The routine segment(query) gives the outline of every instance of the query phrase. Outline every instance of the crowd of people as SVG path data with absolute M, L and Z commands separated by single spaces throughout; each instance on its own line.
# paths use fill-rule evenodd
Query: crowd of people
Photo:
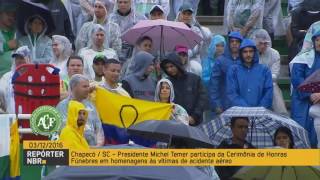
M 312 147 L 320 147 L 316 140 L 320 138 L 320 92 L 306 94 L 297 88 L 309 76 L 320 68 L 320 4 L 315 0 L 288 1 L 290 22 L 284 23 L 280 0 L 232 0 L 218 1 L 220 12 L 224 12 L 224 24 L 226 36 L 214 32 L 198 23 L 196 18 L 199 1 L 177 0 L 48 0 L 33 0 L 32 3 L 38 3 L 49 9 L 55 28 L 42 13 L 34 13 L 21 24 L 17 24 L 21 2 L 1 0 L 0 17 L 0 100 L 3 113 L 15 113 L 12 81 L 16 67 L 22 64 L 39 63 L 50 63 L 59 69 L 60 83 L 60 102 L 56 108 L 62 113 L 64 121 L 61 139 L 75 138 L 74 144 L 78 147 L 101 146 L 115 143 L 107 137 L 109 132 L 104 130 L 93 102 L 95 87 L 99 86 L 111 92 L 124 96 L 143 100 L 167 103 L 171 103 L 175 106 L 170 119 L 192 126 L 199 126 L 205 118 L 213 119 L 232 106 L 249 107 L 263 107 L 285 116 L 289 116 L 303 127 L 308 133 Z M 121 36 L 141 20 L 154 20 L 161 19 L 171 21 L 183 22 L 196 34 L 202 38 L 201 42 L 191 49 L 185 44 L 175 44 L 175 48 L 160 56 L 159 49 L 154 49 L 155 40 L 148 36 L 141 36 L 134 46 L 123 40 Z M 272 40 L 281 35 L 287 37 L 288 43 L 290 65 L 289 65 L 292 88 L 290 113 L 286 108 L 281 91 L 277 83 L 280 72 L 280 53 L 272 47 Z M 231 128 L 235 138 L 223 141 L 219 148 L 253 148 L 251 144 L 245 140 L 249 121 L 247 117 L 238 117 L 231 120 Z M 286 148 L 295 148 L 290 129 L 283 127 L 276 130 L 274 144 Z M 127 133 L 114 127 L 106 128 L 117 132 L 120 138 Z M 118 143 L 128 143 L 128 138 L 120 139 Z

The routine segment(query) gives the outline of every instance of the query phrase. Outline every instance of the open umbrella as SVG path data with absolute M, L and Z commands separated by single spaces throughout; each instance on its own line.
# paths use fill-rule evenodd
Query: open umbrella
M 175 180 L 179 179 L 184 180 L 195 180 L 193 179 L 202 180 L 209 180 L 210 178 L 205 174 L 201 171 L 195 167 L 181 167 L 183 166 L 165 167 L 161 166 L 157 167 L 152 167 L 147 166 L 143 167 L 139 166 L 123 166 L 125 167 L 117 166 L 93 167 L 70 167 L 66 166 L 64 167 L 60 167 L 54 171 L 44 178 L 44 180 L 80 180 L 78 179 L 87 180 L 91 180 L 95 179 L 102 180 L 160 180 Z
M 270 180 L 298 180 L 302 179 L 309 180 L 315 180 L 320 179 L 320 172 L 317 168 L 309 166 L 278 166 L 262 167 L 256 166 L 258 167 L 244 167 L 239 170 L 233 177 L 234 179 L 249 180 L 257 179 Z
M 55 25 L 49 9 L 44 5 L 40 3 L 36 3 L 31 1 L 32 0 L 22 0 L 19 5 L 18 8 L 17 13 L 17 17 L 18 29 L 21 34 L 26 35 L 25 28 L 25 24 L 29 18 L 35 15 L 39 15 L 40 16 L 46 21 L 47 27 L 46 34 L 50 34 L 55 29 Z
M 232 107 L 227 110 L 218 117 L 203 125 L 202 128 L 209 137 L 209 138 L 214 145 L 217 146 L 225 139 L 231 138 L 232 134 L 230 126 L 230 121 L 232 117 L 248 117 L 250 121 L 249 130 L 247 140 L 249 142 L 258 148 L 271 147 L 273 146 L 273 137 L 275 132 L 278 127 L 283 126 L 288 127 L 291 131 L 294 138 L 295 148 L 310 148 L 310 144 L 309 142 L 307 133 L 304 128 L 297 123 L 293 120 L 288 117 L 275 113 L 265 108 L 261 107 Z
M 301 91 L 313 93 L 319 93 L 320 91 L 320 70 L 318 70 L 316 71 L 309 76 L 309 77 L 297 88 Z
M 160 54 L 166 51 L 172 51 L 177 44 L 184 45 L 190 49 L 199 44 L 202 40 L 202 38 L 191 30 L 187 25 L 181 22 L 176 22 L 157 19 L 159 20 L 141 20 L 134 26 L 128 30 L 122 35 L 122 39 L 131 45 L 135 45 L 138 39 L 144 36 L 149 36 L 153 41 L 153 45 L 155 50 L 160 50 Z
M 211 143 L 207 135 L 203 133 L 201 129 L 183 124 L 179 122 L 171 120 L 172 121 L 155 121 L 151 120 L 149 121 L 145 121 L 136 125 L 131 126 L 127 129 L 128 133 L 133 135 L 140 136 L 146 139 L 154 140 L 164 142 L 166 142 L 170 145 L 168 146 L 180 144 L 190 148 L 190 147 L 194 148 L 198 147 L 199 148 L 210 148 L 215 147 Z

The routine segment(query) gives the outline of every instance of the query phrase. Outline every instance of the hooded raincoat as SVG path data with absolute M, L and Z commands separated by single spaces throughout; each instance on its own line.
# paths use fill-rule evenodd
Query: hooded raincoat
M 227 9 L 225 17 L 226 18 L 225 25 L 228 29 L 228 32 L 242 29 L 244 27 L 249 27 L 249 30 L 247 36 L 250 37 L 251 33 L 256 29 L 260 29 L 262 28 L 263 16 L 263 12 L 264 8 L 265 0 L 229 0 L 228 2 Z
M 244 39 L 240 47 L 240 57 L 241 63 L 234 65 L 228 70 L 227 75 L 227 95 L 232 106 L 251 107 L 264 107 L 269 109 L 272 107 L 273 91 L 273 87 L 272 76 L 270 71 L 268 67 L 259 63 L 259 58 L 257 50 L 254 42 L 248 39 Z M 254 54 L 253 61 L 250 67 L 248 67 L 244 64 L 244 60 L 241 56 L 241 52 L 245 47 L 250 47 L 254 48 Z
M 170 11 L 170 0 L 133 0 L 135 5 L 135 10 L 139 13 L 146 16 L 146 17 L 148 16 L 151 9 L 154 5 L 161 5 L 163 8 L 165 12 L 164 13 L 166 17 L 167 17 Z
M 198 6 L 198 5 L 200 1 L 201 0 L 169 0 L 170 6 L 168 18 L 168 20 L 172 20 L 171 21 L 175 19 L 175 18 L 179 12 L 180 7 L 185 3 L 187 3 L 191 5 L 193 10 L 194 10 L 195 15 L 197 14 Z
M 60 54 L 58 58 L 56 55 L 53 55 L 53 58 L 49 63 L 59 68 L 60 70 L 59 74 L 62 79 L 67 76 L 67 61 L 70 56 L 71 56 L 72 52 L 72 45 L 68 39 L 65 36 L 55 35 L 51 37 L 53 41 L 54 42 L 58 43 L 58 47 Z
M 113 22 L 108 21 L 108 10 L 111 5 L 109 1 L 110 0 L 98 0 L 94 3 L 97 3 L 102 4 L 106 12 L 106 16 L 105 16 L 103 21 L 100 23 L 104 28 L 106 33 L 105 36 L 105 47 L 114 49 L 117 52 L 118 56 L 121 52 L 122 42 L 120 37 L 121 33 L 119 25 Z M 94 16 L 94 20 L 90 22 L 86 22 L 81 28 L 77 37 L 75 45 L 78 52 L 81 48 L 88 47 L 92 44 L 92 39 L 90 38 L 92 35 L 92 28 L 93 30 L 95 24 L 99 24 L 98 21 L 95 15 Z
M 104 135 L 101 121 L 94 105 L 88 100 L 84 100 L 80 103 L 88 110 L 88 114 L 87 121 L 84 127 L 84 130 L 83 135 L 85 138 L 87 143 L 91 146 L 95 146 L 99 145 L 100 146 L 104 145 Z M 75 101 L 71 99 L 70 95 L 69 97 L 63 100 L 57 105 L 57 109 L 61 114 L 63 118 L 63 126 L 68 125 L 69 113 L 71 112 L 67 111 L 70 107 L 70 103 Z
M 149 66 L 154 64 L 154 59 L 156 58 L 149 53 L 142 51 L 141 51 L 136 54 L 134 58 L 134 62 L 135 62 L 132 68 L 132 74 L 124 78 L 123 82 L 122 80 L 122 85 L 125 90 L 129 93 L 131 97 L 139 99 L 153 101 L 154 99 L 155 90 L 156 86 L 156 82 L 154 81 L 150 75 L 146 76 L 145 73 L 147 69 Z
M 230 67 L 234 64 L 236 64 L 240 62 L 240 61 L 239 57 L 235 58 L 233 58 L 229 48 L 229 44 L 227 44 L 223 55 L 219 56 L 214 63 L 213 67 L 212 68 L 211 77 L 209 81 L 209 85 L 210 101 L 211 107 L 213 111 L 213 112 L 217 112 L 221 110 L 223 111 L 230 107 L 231 107 L 231 105 L 227 97 L 226 88 L 226 82 L 227 72 Z M 230 42 L 230 39 L 237 39 L 241 42 L 243 38 L 239 32 L 231 32 L 228 37 L 228 38 Z
M 117 0 L 116 1 L 113 13 L 111 15 L 110 13 L 109 21 L 118 24 L 120 27 L 121 34 L 122 33 L 129 29 L 137 23 L 138 21 L 148 19 L 143 15 L 139 14 L 135 9 L 134 0 L 131 0 L 131 8 L 128 14 L 125 14 L 125 15 L 119 12 L 117 4 Z
M 168 79 L 163 79 L 159 80 L 156 87 L 155 96 L 155 100 L 156 102 L 160 102 L 160 95 L 161 87 L 162 83 L 166 83 L 169 85 L 170 89 L 170 93 L 169 102 L 167 103 L 172 103 L 174 104 L 174 109 L 171 115 L 171 120 L 175 120 L 187 125 L 189 125 L 188 113 L 187 112 L 182 106 L 173 103 L 174 99 L 175 95 L 174 90 L 174 88 L 170 80 Z
M 28 46 L 28 47 L 31 51 L 31 59 L 33 63 L 48 63 L 53 59 L 52 44 L 52 40 L 46 35 L 47 27 L 46 21 L 40 16 L 31 16 L 26 22 L 25 25 L 25 32 L 21 32 L 22 34 L 26 34 L 27 35 L 20 37 L 18 41 L 20 46 Z M 43 29 L 41 33 L 39 34 L 32 34 L 32 33 L 29 26 L 30 26 L 31 20 L 34 18 L 42 19 L 41 20 L 43 24 Z
M 224 44 L 223 45 L 225 49 L 226 43 L 225 39 L 223 36 L 219 35 L 216 35 L 212 37 L 212 40 L 208 49 L 208 54 L 207 58 L 202 60 L 201 62 L 202 68 L 202 79 L 204 83 L 204 84 L 208 89 L 210 78 L 211 78 L 212 70 L 213 67 L 217 57 L 216 52 L 216 45 L 220 44 Z
M 172 82 L 174 88 L 174 92 L 176 92 L 175 96 L 174 103 L 181 105 L 195 121 L 195 124 L 192 125 L 196 126 L 202 122 L 203 113 L 207 108 L 208 104 L 207 99 L 207 92 L 202 82 L 200 77 L 192 73 L 186 72 L 182 66 L 179 56 L 175 53 L 170 53 L 160 64 L 162 70 L 168 75 L 168 79 Z M 177 67 L 178 71 L 180 71 L 180 75 L 176 76 L 170 76 L 166 71 L 165 66 L 167 63 L 171 63 Z
M 259 29 L 261 30 L 258 30 L 254 33 L 253 38 L 257 44 L 261 42 L 265 43 L 266 41 L 268 47 L 264 53 L 259 53 L 259 60 L 260 64 L 264 64 L 265 65 L 271 70 L 273 83 L 273 102 L 272 107 L 273 111 L 274 111 L 281 114 L 288 114 L 283 98 L 281 90 L 278 85 L 277 82 L 278 77 L 280 73 L 280 55 L 278 51 L 272 48 L 272 44 L 271 39 L 267 31 L 263 29 Z
M 309 115 L 309 110 L 311 105 L 310 97 L 311 93 L 302 92 L 298 90 L 298 86 L 309 76 L 314 72 L 320 68 L 320 53 L 315 51 L 316 50 L 312 49 L 299 55 L 294 58 L 290 63 L 291 82 L 292 86 L 292 92 L 291 99 L 292 97 L 291 106 L 291 117 L 296 121 L 303 127 L 308 131 L 309 135 L 310 142 L 312 146 L 316 146 L 317 142 L 314 127 L 313 119 Z M 316 37 L 320 36 L 320 30 L 314 34 L 312 39 L 316 38 Z
M 85 126 L 83 125 L 79 127 L 77 124 L 78 118 L 78 114 L 80 110 L 84 110 L 87 111 L 85 107 L 82 103 L 75 101 L 70 101 L 68 107 L 68 111 L 67 122 L 66 127 L 62 129 L 59 140 L 63 142 L 68 148 L 73 149 L 79 149 L 84 150 L 89 149 L 89 145 L 84 137 L 84 132 Z M 86 119 L 87 121 L 88 114 L 86 114 Z
M 118 59 L 118 57 L 116 53 L 113 49 L 109 48 L 108 49 L 104 43 L 104 45 L 103 49 L 98 49 L 94 42 L 95 42 L 95 34 L 100 31 L 102 31 L 106 34 L 104 27 L 98 24 L 94 24 L 93 28 L 92 26 L 91 40 L 92 42 L 90 46 L 88 47 L 82 48 L 79 52 L 79 56 L 81 56 L 84 60 L 84 75 L 86 75 L 89 79 L 94 80 L 95 76 L 95 75 L 94 71 L 92 67 L 93 63 L 93 60 L 96 55 L 101 54 L 107 57 L 107 58 Z

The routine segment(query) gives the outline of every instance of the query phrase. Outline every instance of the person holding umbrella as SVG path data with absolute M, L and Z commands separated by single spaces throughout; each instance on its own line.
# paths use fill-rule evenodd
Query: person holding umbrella
M 15 34 L 16 9 L 17 4 L 12 2 L 2 0 L 1 2 L 0 0 L 0 57 L 1 61 L 0 66 L 0 77 L 1 77 L 6 73 L 10 71 L 11 63 L 11 57 L 12 51 L 18 48 L 18 43 Z
M 317 142 L 316 138 L 320 139 L 320 125 L 319 118 L 312 119 L 312 118 L 309 114 L 310 107 L 313 106 L 311 113 L 312 116 L 317 111 L 316 108 L 320 102 L 320 93 L 309 93 L 300 91 L 298 88 L 304 81 L 305 79 L 317 70 L 320 69 L 320 31 L 315 31 L 312 37 L 312 41 L 314 45 L 313 49 L 301 54 L 297 55 L 290 63 L 291 82 L 293 87 L 292 95 L 291 108 L 291 117 L 296 121 L 309 132 L 309 137 L 311 144 L 313 147 L 317 146 Z M 320 143 L 318 143 L 318 147 L 320 147 Z
M 18 39 L 20 47 L 21 46 L 28 46 L 31 51 L 31 54 L 32 62 L 41 63 L 49 63 L 53 58 L 52 45 L 52 41 L 48 35 L 47 33 L 47 29 L 48 27 L 46 22 L 44 18 L 39 15 L 36 15 L 29 17 L 25 23 L 24 27 L 24 32 L 20 32 L 25 35 Z

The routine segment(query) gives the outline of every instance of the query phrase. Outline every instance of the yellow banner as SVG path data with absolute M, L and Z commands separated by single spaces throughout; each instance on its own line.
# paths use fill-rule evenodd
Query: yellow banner
M 320 150 L 316 149 L 312 150 L 306 150 L 268 149 L 252 149 L 248 150 L 232 149 L 163 149 L 96 149 L 85 151 L 69 150 L 69 165 L 72 166 L 320 166 Z
M 173 106 L 171 104 L 159 103 L 148 101 L 139 100 L 126 97 L 110 92 L 100 87 L 97 87 L 96 90 L 95 104 L 98 112 L 103 123 L 118 126 L 116 127 L 125 128 L 129 127 L 132 125 L 142 122 L 146 120 L 168 120 L 171 114 Z

